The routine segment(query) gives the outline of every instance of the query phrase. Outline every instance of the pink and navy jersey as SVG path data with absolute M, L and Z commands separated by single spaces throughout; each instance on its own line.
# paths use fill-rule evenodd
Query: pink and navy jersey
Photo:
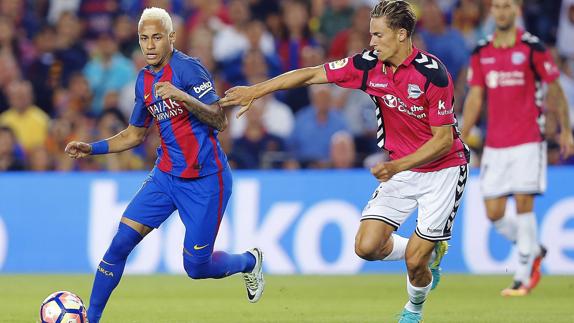
M 542 88 L 542 82 L 550 83 L 559 77 L 559 71 L 550 54 L 541 43 L 537 37 L 518 29 L 514 46 L 507 48 L 498 48 L 494 46 L 492 35 L 486 40 L 482 40 L 472 54 L 468 77 L 469 85 L 483 87 L 486 91 L 488 119 L 485 145 L 494 148 L 501 148 L 533 142 L 539 142 L 543 140 L 542 131 L 544 127 L 542 109 L 544 94 Z
M 130 119 L 130 124 L 137 127 L 149 127 L 154 120 L 159 132 L 161 143 L 157 150 L 158 155 L 156 166 L 161 170 L 172 175 L 185 178 L 195 178 L 221 172 L 227 165 L 227 158 L 220 146 L 217 136 L 218 131 L 199 120 L 185 108 L 184 103 L 169 99 L 163 100 L 156 97 L 154 89 L 154 83 L 167 81 L 205 104 L 212 105 L 220 99 L 214 89 L 214 83 L 210 75 L 197 59 L 188 56 L 174 49 L 170 62 L 163 69 L 156 73 L 149 66 L 141 70 L 138 75 L 135 90 L 135 106 Z
M 378 124 L 377 141 L 378 146 L 388 151 L 392 160 L 399 159 L 413 153 L 433 137 L 431 127 L 452 125 L 453 144 L 449 152 L 438 159 L 414 169 L 411 171 L 426 172 L 467 164 L 469 157 L 469 150 L 460 139 L 456 126 L 457 122 L 453 110 L 453 85 L 451 77 L 442 63 L 435 57 L 414 47 L 412 53 L 394 72 L 392 67 L 380 61 L 372 51 L 368 51 L 324 65 L 328 81 L 346 88 L 360 89 L 369 94 L 375 103 Z

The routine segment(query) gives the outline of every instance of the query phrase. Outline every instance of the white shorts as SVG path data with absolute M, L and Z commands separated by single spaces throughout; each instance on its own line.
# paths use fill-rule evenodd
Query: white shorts
M 452 225 L 463 194 L 468 172 L 467 164 L 425 173 L 421 172 L 403 171 L 393 176 L 389 181 L 381 183 L 375 191 L 372 197 L 363 210 L 361 220 L 373 219 L 383 221 L 397 229 L 418 206 L 417 226 L 415 231 L 418 236 L 426 240 L 435 241 L 447 240 L 451 238 Z
M 546 188 L 546 180 L 547 154 L 545 142 L 535 142 L 504 148 L 497 148 L 485 147 L 482 158 L 480 175 L 482 195 L 487 199 L 500 197 L 518 193 L 519 194 L 540 194 L 544 192 Z

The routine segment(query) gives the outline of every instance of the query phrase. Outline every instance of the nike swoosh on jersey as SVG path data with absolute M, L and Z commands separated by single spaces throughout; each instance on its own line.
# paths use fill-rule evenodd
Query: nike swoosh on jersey
M 144 95 L 144 100 L 148 100 L 146 99 L 151 95 L 149 93 Z
M 198 246 L 197 244 L 195 245 L 194 246 L 194 250 L 199 250 L 203 249 L 209 245 L 209 244 L 204 245 L 202 246 Z

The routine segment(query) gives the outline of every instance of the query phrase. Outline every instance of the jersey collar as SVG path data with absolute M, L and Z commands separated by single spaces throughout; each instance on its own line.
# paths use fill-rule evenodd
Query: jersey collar
M 412 48 L 412 53 L 400 64 L 402 65 L 406 66 L 405 67 L 411 64 L 420 51 L 420 50 L 413 45 Z

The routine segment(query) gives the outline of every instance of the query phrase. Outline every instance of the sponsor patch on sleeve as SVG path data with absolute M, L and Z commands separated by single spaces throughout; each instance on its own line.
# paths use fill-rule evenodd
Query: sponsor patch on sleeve
M 340 60 L 334 61 L 329 63 L 329 68 L 332 70 L 334 70 L 342 68 L 347 65 L 348 61 L 348 58 L 345 58 Z

